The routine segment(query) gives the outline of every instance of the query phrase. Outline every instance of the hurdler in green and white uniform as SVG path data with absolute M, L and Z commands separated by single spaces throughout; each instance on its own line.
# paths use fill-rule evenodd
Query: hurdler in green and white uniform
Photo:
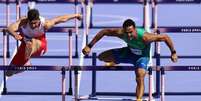
M 115 63 L 131 63 L 135 65 L 135 67 L 137 67 L 147 69 L 147 64 L 149 63 L 150 49 L 150 44 L 145 44 L 142 39 L 145 32 L 146 31 L 142 28 L 136 28 L 137 33 L 137 37 L 135 38 L 128 39 L 130 38 L 128 38 L 128 34 L 126 33 L 121 37 L 119 37 L 127 43 L 127 47 L 120 48 L 114 49 L 112 49 L 112 53 L 115 58 Z

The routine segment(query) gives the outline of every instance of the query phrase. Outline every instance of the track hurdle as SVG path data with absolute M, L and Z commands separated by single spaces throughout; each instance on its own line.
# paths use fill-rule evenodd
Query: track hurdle
M 75 85 L 75 89 L 79 89 L 76 87 L 78 86 L 77 81 L 78 83 L 78 71 L 93 71 L 91 72 L 96 71 L 133 71 L 136 69 L 132 68 L 134 66 L 115 66 L 114 68 L 110 67 L 102 66 L 73 66 L 70 68 L 74 69 L 75 75 L 75 79 L 74 83 Z M 98 92 L 93 92 L 97 90 L 94 88 L 93 87 L 95 87 L 94 83 L 93 85 L 92 83 L 92 94 L 91 95 L 81 96 L 78 95 L 78 92 L 75 92 L 74 99 L 74 101 L 87 100 L 124 100 L 135 101 L 135 99 L 131 99 L 117 98 L 106 98 L 96 97 L 97 94 L 98 96 Z M 152 95 L 153 94 L 151 86 L 153 80 L 151 79 L 153 79 L 152 74 L 152 68 L 149 68 L 149 94 L 144 94 L 148 96 L 149 96 L 149 101 L 152 101 L 153 100 Z M 104 94 L 105 93 L 106 93 L 105 95 L 110 96 L 111 96 L 115 94 L 115 96 L 121 95 L 119 96 L 124 96 L 124 94 L 122 93 L 109 93 L 112 95 L 108 95 L 108 93 L 107 92 L 102 92 L 103 94 L 100 94 L 104 96 Z M 134 93 L 130 95 L 132 96 L 136 95 L 134 94 Z M 79 90 L 74 90 L 77 91 Z M 142 100 L 145 101 L 147 100 Z M 154 69 L 155 71 L 155 68 Z
M 166 92 L 165 89 L 165 72 L 181 71 L 187 71 L 185 72 L 194 71 L 200 72 L 201 70 L 201 66 L 162 66 L 160 70 L 161 74 L 161 80 L 160 78 L 161 86 L 161 101 L 165 101 L 165 97 L 166 95 L 177 96 L 189 96 L 193 95 L 196 96 L 200 96 L 201 94 L 201 92 Z
M 8 46 L 7 47 L 6 40 L 7 42 L 6 38 L 7 40 L 6 35 L 7 34 L 6 29 L 3 29 L 4 34 L 3 41 L 3 58 L 4 56 L 3 61 L 4 64 L 2 65 L 7 65 L 7 56 L 6 58 L 7 54 L 6 50 Z M 72 34 L 73 30 L 71 29 L 68 30 L 69 34 L 69 40 L 68 38 L 69 42 L 69 53 L 70 57 L 69 62 L 69 68 L 72 64 Z M 72 93 L 72 73 L 70 68 L 69 73 L 69 90 L 68 94 L 71 95 L 72 95 L 73 91 Z M 8 92 L 7 88 L 6 84 L 7 84 L 5 72 L 4 70 L 4 74 L 3 78 L 4 82 L 2 83 L 4 83 L 3 94 L 11 94 L 9 93 Z
M 41 66 L 37 65 L 33 66 L 10 66 L 0 65 L 0 70 L 7 71 L 5 70 L 20 71 L 61 71 L 61 76 L 62 74 L 61 79 L 62 83 L 61 86 L 62 90 L 61 88 L 61 92 L 7 92 L 9 91 L 5 92 L 1 92 L 3 96 L 4 95 L 61 95 L 62 97 L 62 101 L 65 101 L 65 97 L 68 93 L 67 94 L 65 90 L 66 80 L 65 75 L 65 71 L 68 71 L 69 69 L 68 67 L 62 66 Z M 6 88 L 6 86 L 3 87 Z

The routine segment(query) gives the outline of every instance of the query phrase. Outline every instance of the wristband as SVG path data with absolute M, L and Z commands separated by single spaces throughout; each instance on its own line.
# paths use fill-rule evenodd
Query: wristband
M 86 45 L 90 48 L 92 48 L 92 45 L 90 44 Z
M 176 51 L 175 50 L 170 53 L 175 54 L 176 54 Z

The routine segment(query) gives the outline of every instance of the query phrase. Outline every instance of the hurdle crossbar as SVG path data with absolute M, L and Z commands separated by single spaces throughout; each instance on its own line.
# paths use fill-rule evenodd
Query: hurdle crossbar
M 64 67 L 68 69 L 67 67 L 63 66 L 41 66 L 37 65 L 27 66 L 6 66 L 0 65 L 0 70 L 16 70 L 31 71 L 61 71 L 61 67 Z
M 94 0 L 94 3 L 97 4 L 140 4 L 144 2 L 141 0 L 118 0 L 120 1 L 112 0 Z
M 200 0 L 157 0 L 157 3 L 160 4 L 200 4 L 201 2 Z
M 53 4 L 57 3 L 55 4 L 65 4 L 63 3 L 70 4 L 74 4 L 74 1 L 70 0 L 34 0 L 34 2 L 44 4 L 42 3 L 47 4 L 47 3 L 52 4 L 53 2 Z M 0 3 L 16 3 L 16 1 L 14 0 L 0 0 Z M 27 3 L 31 0 L 21 0 L 21 3 Z
M 158 29 L 160 32 L 169 32 L 176 33 L 174 32 L 179 33 L 200 33 L 201 31 L 201 26 L 174 26 L 170 27 L 166 26 L 159 26 Z
M 77 66 L 73 65 L 71 66 L 72 70 L 85 71 L 94 71 L 92 70 L 99 71 L 133 71 L 136 69 L 132 67 L 134 66 L 90 66 L 92 65 L 86 66 Z M 149 67 L 154 69 L 152 70 L 156 70 L 156 66 L 151 66 Z
M 164 71 L 201 71 L 201 66 L 195 66 L 197 65 L 193 66 L 194 65 L 190 66 L 160 66 L 164 68 Z

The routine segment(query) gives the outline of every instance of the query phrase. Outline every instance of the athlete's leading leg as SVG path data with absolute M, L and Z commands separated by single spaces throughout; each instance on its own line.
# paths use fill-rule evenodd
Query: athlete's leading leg
M 136 62 L 136 67 L 138 68 L 135 69 L 136 79 L 137 84 L 136 91 L 136 96 L 138 100 L 136 101 L 142 101 L 142 98 L 144 94 L 144 90 L 145 86 L 144 82 L 145 74 L 146 76 L 147 65 L 149 61 L 149 58 L 147 57 L 143 57 L 139 58 Z
M 23 66 L 28 60 L 28 58 L 25 58 L 25 49 L 26 45 L 25 42 L 22 42 L 17 51 L 17 52 L 11 61 L 10 66 Z M 18 71 L 16 71 L 9 70 L 5 72 L 6 74 L 6 76 L 11 76 L 17 72 Z
M 136 84 L 137 82 L 136 91 L 136 97 L 139 101 L 143 99 L 142 98 L 144 94 L 144 88 L 145 88 L 144 84 L 144 80 L 146 73 L 145 69 L 141 68 L 136 68 L 135 72 L 136 74 Z
M 31 39 L 33 40 L 27 43 L 23 42 L 22 42 L 16 54 L 12 60 L 10 64 L 12 66 L 25 66 L 29 65 L 29 66 L 31 65 L 30 61 L 30 57 L 33 56 L 40 56 L 43 50 L 45 51 L 46 49 L 46 41 L 35 39 Z M 13 76 L 11 75 L 16 74 L 21 72 L 23 71 L 6 71 L 6 76 Z
M 113 48 L 112 50 L 108 50 L 101 53 L 101 55 L 100 53 L 98 57 L 100 61 L 104 61 L 105 62 L 105 66 L 114 66 L 118 63 L 115 63 L 115 57 L 113 55 Z

